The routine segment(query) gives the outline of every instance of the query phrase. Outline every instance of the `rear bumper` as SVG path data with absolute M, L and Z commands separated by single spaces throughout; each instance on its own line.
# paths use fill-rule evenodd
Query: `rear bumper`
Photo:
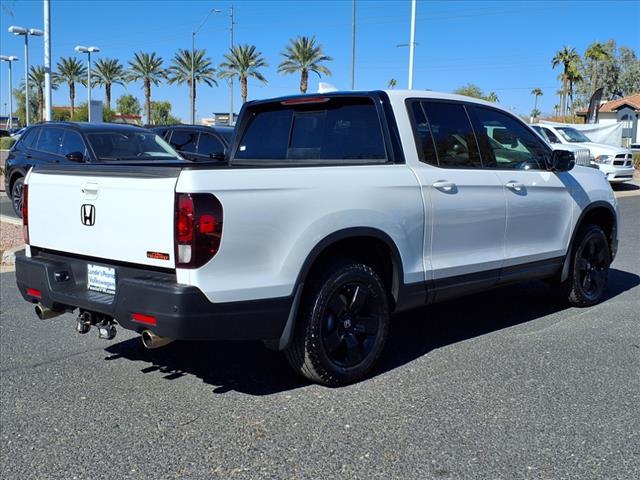
M 41 303 L 50 309 L 71 311 L 77 308 L 102 314 L 114 318 L 121 327 L 140 333 L 149 329 L 157 335 L 178 339 L 225 340 L 272 340 L 279 339 L 284 329 L 292 303 L 292 297 L 228 303 L 211 303 L 199 288 L 192 286 L 175 283 L 175 276 L 167 273 L 152 272 L 125 266 L 117 266 L 117 284 L 115 296 L 86 290 L 86 260 L 52 255 L 30 257 L 16 256 L 16 279 L 18 288 L 24 299 L 32 303 Z M 156 318 L 155 325 L 133 321 L 133 312 Z M 34 296 L 36 290 L 40 297 Z

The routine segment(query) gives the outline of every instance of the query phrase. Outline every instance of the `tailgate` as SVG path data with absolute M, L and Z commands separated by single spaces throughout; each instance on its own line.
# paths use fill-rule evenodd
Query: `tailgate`
M 28 213 L 30 245 L 52 250 L 143 265 L 170 268 L 174 268 L 174 206 L 175 186 L 181 169 L 177 167 L 140 167 L 83 165 L 84 168 L 35 168 L 28 177 Z

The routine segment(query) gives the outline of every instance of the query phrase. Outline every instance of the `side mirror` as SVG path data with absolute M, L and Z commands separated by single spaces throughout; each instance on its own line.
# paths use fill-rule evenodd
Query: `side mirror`
M 65 155 L 65 156 L 67 160 L 80 163 L 85 161 L 83 153 L 76 151 L 77 152 L 72 152 Z
M 213 153 L 209 153 L 209 158 L 212 159 L 216 160 L 221 161 L 225 160 L 225 156 L 224 152 L 211 152 Z
M 554 150 L 552 154 L 552 171 L 558 172 L 562 172 L 569 171 L 575 166 L 575 158 L 574 153 L 566 150 Z

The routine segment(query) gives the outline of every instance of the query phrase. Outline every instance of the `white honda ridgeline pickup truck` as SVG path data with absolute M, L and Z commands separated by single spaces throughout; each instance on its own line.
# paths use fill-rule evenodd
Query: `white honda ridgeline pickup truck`
M 359 380 L 371 370 L 384 349 L 391 314 L 521 280 L 552 279 L 571 305 L 585 308 L 602 300 L 618 241 L 618 205 L 606 178 L 594 168 L 574 166 L 573 153 L 552 149 L 520 119 L 492 104 L 461 96 L 415 91 L 378 91 L 319 94 L 249 102 L 244 106 L 225 162 L 199 164 L 182 160 L 160 137 L 154 140 L 165 154 L 140 152 L 136 160 L 107 156 L 103 162 L 69 167 L 35 167 L 26 178 L 24 198 L 25 255 L 15 260 L 18 290 L 42 319 L 79 309 L 78 331 L 85 332 L 94 324 L 103 338 L 113 338 L 116 325 L 140 333 L 145 346 L 153 348 L 176 340 L 261 340 L 269 347 L 283 351 L 294 370 L 315 382 L 334 386 Z M 513 138 L 504 144 L 489 140 L 488 131 L 498 127 Z

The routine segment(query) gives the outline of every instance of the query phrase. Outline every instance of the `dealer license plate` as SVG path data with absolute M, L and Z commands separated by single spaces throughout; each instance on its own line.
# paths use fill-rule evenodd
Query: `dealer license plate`
M 87 264 L 87 288 L 90 290 L 115 295 L 116 291 L 116 275 L 115 268 L 100 266 L 99 265 Z

